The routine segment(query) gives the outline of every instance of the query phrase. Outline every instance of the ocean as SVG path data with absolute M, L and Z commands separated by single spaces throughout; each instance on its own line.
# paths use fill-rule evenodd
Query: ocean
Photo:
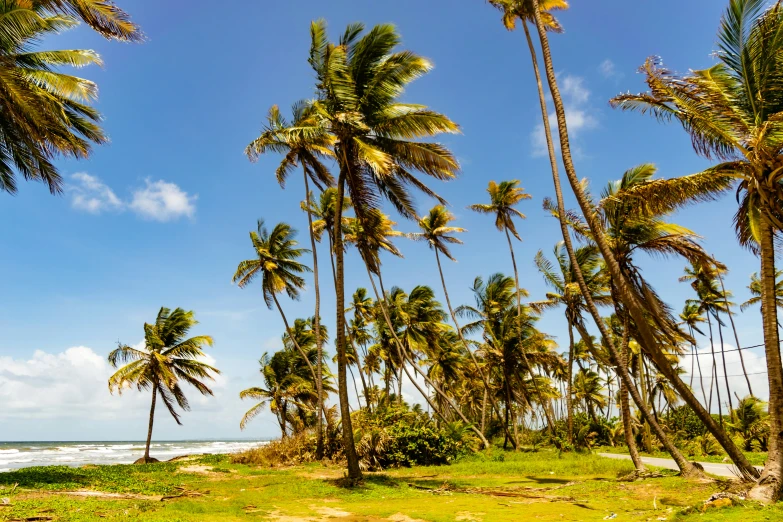
M 88 464 L 129 464 L 143 456 L 145 443 L 136 441 L 114 441 L 58 442 L 0 442 L 0 472 L 6 472 L 20 468 L 36 466 L 64 465 L 77 467 Z M 194 454 L 221 454 L 238 452 L 265 444 L 269 441 L 227 440 L 204 440 L 200 441 L 158 441 L 151 444 L 150 455 L 162 461 L 178 456 Z

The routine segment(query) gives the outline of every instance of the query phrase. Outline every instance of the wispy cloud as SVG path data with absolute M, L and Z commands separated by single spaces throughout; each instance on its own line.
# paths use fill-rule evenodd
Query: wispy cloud
M 569 137 L 575 140 L 586 131 L 598 127 L 597 111 L 589 105 L 591 92 L 585 85 L 585 80 L 581 77 L 567 75 L 560 79 L 560 90 L 564 103 Z M 531 135 L 532 153 L 534 157 L 544 156 L 548 154 L 544 124 L 539 122 Z M 548 121 L 556 149 L 559 150 L 559 138 L 556 115 L 553 111 L 548 116 Z M 577 155 L 582 154 L 577 141 L 572 146 L 573 152 Z
M 607 58 L 600 64 L 598 68 L 603 77 L 607 79 L 612 79 L 617 80 L 623 77 L 625 75 L 618 71 L 616 65 L 612 60 Z
M 190 195 L 174 183 L 162 180 L 154 181 L 149 179 L 145 180 L 145 187 L 134 190 L 129 200 L 124 200 L 117 196 L 113 190 L 98 177 L 85 173 L 77 173 L 72 176 L 72 182 L 68 184 L 67 190 L 70 196 L 71 206 L 75 209 L 93 214 L 99 214 L 109 211 L 119 212 L 129 210 L 144 219 L 166 222 L 184 217 L 193 218 L 195 214 L 197 195 Z
M 98 214 L 105 211 L 116 211 L 121 210 L 124 206 L 122 202 L 116 195 L 113 190 L 96 177 L 85 173 L 77 173 L 72 176 L 74 182 L 68 186 L 71 198 L 71 204 L 73 208 L 94 214 Z
M 134 192 L 129 208 L 144 218 L 159 221 L 168 221 L 185 216 L 192 218 L 195 213 L 195 202 L 198 197 L 189 195 L 173 183 L 162 181 L 151 181 L 147 179 L 145 188 Z

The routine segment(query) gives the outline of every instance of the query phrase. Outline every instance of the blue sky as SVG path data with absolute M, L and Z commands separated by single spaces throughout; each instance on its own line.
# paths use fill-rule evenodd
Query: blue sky
M 79 71 L 101 87 L 99 104 L 111 142 L 86 161 L 60 161 L 68 187 L 63 197 L 51 197 L 43 185 L 25 183 L 16 197 L 0 194 L 0 246 L 0 380 L 0 440 L 141 439 L 145 434 L 146 396 L 107 394 L 105 356 L 118 342 L 139 343 L 144 321 L 151 321 L 161 305 L 194 309 L 201 323 L 193 332 L 213 335 L 217 346 L 209 352 L 223 372 L 213 399 L 195 401 L 182 426 L 159 414 L 155 434 L 157 438 L 270 437 L 278 433 L 270 415 L 260 417 L 242 434 L 237 424 L 248 406 L 236 398 L 239 390 L 259 383 L 256 362 L 262 352 L 278 348 L 283 326 L 276 312 L 266 310 L 258 287 L 239 290 L 229 282 L 238 262 L 252 255 L 247 234 L 259 219 L 289 222 L 304 232 L 307 218 L 299 209 L 304 187 L 296 176 L 282 192 L 273 179 L 275 156 L 251 165 L 243 155 L 244 146 L 257 135 L 270 104 L 289 105 L 313 94 L 313 76 L 306 62 L 311 19 L 326 18 L 335 36 L 351 21 L 396 23 L 407 48 L 434 60 L 435 70 L 411 86 L 404 99 L 432 106 L 461 124 L 463 134 L 442 139 L 459 157 L 464 171 L 458 181 L 432 186 L 448 199 L 461 227 L 468 228 L 464 246 L 453 249 L 460 262 L 444 265 L 453 303 L 469 302 L 473 277 L 512 271 L 505 240 L 486 216 L 472 215 L 464 207 L 484 200 L 487 181 L 517 178 L 534 198 L 521 206 L 529 218 L 518 227 L 525 241 L 516 245 L 522 285 L 538 300 L 547 291 L 532 262 L 537 249 L 549 254 L 560 233 L 555 221 L 541 210 L 542 199 L 553 194 L 547 159 L 540 146 L 541 119 L 524 33 L 504 30 L 495 11 L 479 0 L 245 2 L 242 9 L 216 9 L 213 1 L 121 2 L 149 36 L 143 46 L 107 42 L 83 27 L 44 42 L 48 48 L 93 48 L 102 55 L 106 67 Z M 709 164 L 694 154 L 681 128 L 609 109 L 606 101 L 619 91 L 644 89 L 637 69 L 648 55 L 659 54 L 669 67 L 679 71 L 710 66 L 723 2 L 662 0 L 641 16 L 618 0 L 606 0 L 593 6 L 581 1 L 559 16 L 567 32 L 550 38 L 566 104 L 580 177 L 590 177 L 595 191 L 633 165 L 652 161 L 665 177 L 695 173 Z M 746 300 L 748 276 L 758 268 L 755 258 L 738 247 L 730 223 L 736 206 L 731 194 L 721 201 L 682 211 L 676 220 L 703 235 L 705 246 L 732 269 L 725 281 L 739 302 Z M 433 255 L 423 244 L 400 243 L 405 260 L 387 259 L 384 265 L 386 286 L 432 285 L 441 295 Z M 645 274 L 678 311 L 691 289 L 678 281 L 684 262 L 640 259 Z M 760 315 L 754 310 L 736 318 L 742 345 L 761 342 Z M 539 326 L 566 346 L 567 337 L 560 311 L 544 315 Z M 312 314 L 312 291 L 299 302 L 282 301 L 290 318 Z M 347 291 L 367 283 L 356 256 L 348 258 Z M 334 317 L 333 292 L 325 287 L 323 316 Z M 764 370 L 759 349 L 746 353 L 752 369 Z M 764 388 L 765 374 L 754 375 L 758 393 Z M 414 231 L 414 224 L 400 220 L 400 230 Z M 743 396 L 742 379 L 730 379 Z M 732 356 L 729 375 L 740 373 Z M 433 203 L 420 198 L 422 212 Z

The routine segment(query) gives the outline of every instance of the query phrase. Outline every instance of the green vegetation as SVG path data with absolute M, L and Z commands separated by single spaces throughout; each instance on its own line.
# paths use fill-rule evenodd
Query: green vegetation
M 0 475 L 0 496 L 9 498 L 11 507 L 0 508 L 0 520 L 9 521 L 44 515 L 61 521 L 78 522 L 109 519 L 179 522 L 222 520 L 275 520 L 300 521 L 334 519 L 374 521 L 430 521 L 477 520 L 499 522 L 532 518 L 540 520 L 600 520 L 614 512 L 623 520 L 646 520 L 666 517 L 670 520 L 774 520 L 783 514 L 780 507 L 762 508 L 750 503 L 701 514 L 702 501 L 727 484 L 684 484 L 684 479 L 664 473 L 662 477 L 633 482 L 616 481 L 634 468 L 630 461 L 619 461 L 583 454 L 524 450 L 515 454 L 492 449 L 459 460 L 450 466 L 426 466 L 365 473 L 365 481 L 355 488 L 346 488 L 340 466 L 312 464 L 273 468 L 231 463 L 228 456 L 205 456 L 174 463 L 149 464 L 144 466 L 104 466 L 73 469 L 61 467 L 32 468 Z M 92 491 L 92 496 L 68 494 L 75 491 Z M 693 506 L 694 515 L 677 514 Z M 98 496 L 98 492 L 125 496 Z

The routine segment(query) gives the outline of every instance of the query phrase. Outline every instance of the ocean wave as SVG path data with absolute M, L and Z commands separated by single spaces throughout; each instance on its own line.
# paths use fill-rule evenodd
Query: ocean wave
M 19 450 L 17 449 L 9 449 L 7 450 L 0 450 L 0 455 L 13 454 L 19 453 Z

